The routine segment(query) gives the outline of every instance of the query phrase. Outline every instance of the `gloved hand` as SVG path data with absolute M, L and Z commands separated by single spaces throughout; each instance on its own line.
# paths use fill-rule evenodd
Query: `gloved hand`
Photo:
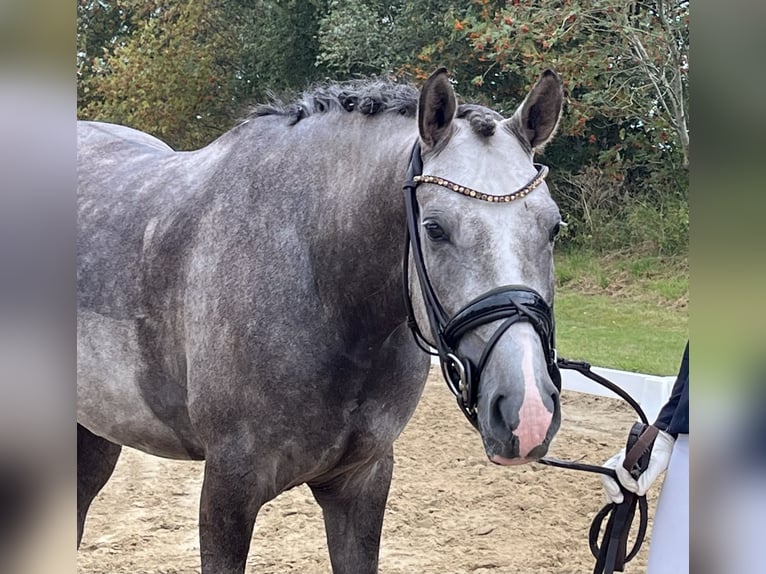
M 604 463 L 604 466 L 615 469 L 619 481 L 625 489 L 640 496 L 645 495 L 649 488 L 658 477 L 668 466 L 675 439 L 667 433 L 660 429 L 654 442 L 647 469 L 635 480 L 623 466 L 625 458 L 625 449 L 623 449 Z M 608 501 L 618 504 L 624 500 L 619 484 L 612 478 L 602 474 L 601 479 L 605 489 Z

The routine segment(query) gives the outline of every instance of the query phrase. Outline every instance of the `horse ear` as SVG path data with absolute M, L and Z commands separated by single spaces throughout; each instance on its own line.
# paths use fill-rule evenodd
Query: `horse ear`
M 420 93 L 418 108 L 418 124 L 420 137 L 427 146 L 432 147 L 447 135 L 457 107 L 456 95 L 449 81 L 446 68 L 440 67 L 426 81 Z
M 560 118 L 563 102 L 563 86 L 559 77 L 552 69 L 546 69 L 536 84 L 510 119 L 504 121 L 513 123 L 512 131 L 526 139 L 533 151 L 540 151 L 551 138 L 555 132 Z

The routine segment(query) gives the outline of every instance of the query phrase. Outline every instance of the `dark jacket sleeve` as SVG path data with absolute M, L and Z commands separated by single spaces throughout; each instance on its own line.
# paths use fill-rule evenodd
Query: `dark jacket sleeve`
M 679 434 L 689 434 L 689 342 L 687 342 L 678 375 L 674 384 L 669 400 L 662 408 L 654 424 L 660 429 L 665 431 L 675 437 Z

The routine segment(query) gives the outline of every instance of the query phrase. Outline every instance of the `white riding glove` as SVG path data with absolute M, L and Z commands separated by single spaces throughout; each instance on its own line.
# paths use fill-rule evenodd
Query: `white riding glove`
M 604 466 L 615 469 L 619 481 L 625 489 L 642 497 L 658 477 L 668 466 L 675 439 L 660 429 L 654 442 L 647 469 L 635 480 L 623 466 L 626 452 L 624 448 L 604 463 Z M 605 489 L 608 501 L 617 504 L 623 502 L 623 495 L 617 482 L 609 476 L 601 474 L 601 479 Z

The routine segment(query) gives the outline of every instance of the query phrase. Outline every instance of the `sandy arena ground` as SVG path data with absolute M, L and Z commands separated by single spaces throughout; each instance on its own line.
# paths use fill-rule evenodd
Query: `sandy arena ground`
M 383 531 L 380 558 L 380 574 L 566 574 L 592 573 L 594 561 L 588 548 L 587 533 L 592 518 L 605 502 L 598 476 L 532 464 L 513 468 L 496 467 L 487 461 L 478 436 L 463 417 L 441 379 L 432 371 L 422 400 L 410 424 L 395 445 L 395 469 Z M 199 572 L 197 506 L 204 464 L 164 460 L 125 448 L 113 477 L 91 507 L 78 560 L 79 574 L 190 574 Z M 260 510 L 246 570 L 255 574 L 330 574 L 321 513 L 308 488 L 303 485 L 283 494 Z M 622 447 L 635 416 L 623 402 L 566 391 L 562 397 L 563 421 L 550 456 L 600 463 Z M 638 556 L 626 566 L 626 574 L 645 572 L 649 536 Z M 650 516 L 655 509 L 658 484 L 650 492 Z

